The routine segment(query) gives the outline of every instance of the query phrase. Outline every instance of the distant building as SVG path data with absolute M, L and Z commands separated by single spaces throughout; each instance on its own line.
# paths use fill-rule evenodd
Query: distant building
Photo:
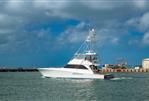
M 135 67 L 136 70 L 141 68 L 137 66 L 138 67 Z
M 147 58 L 142 61 L 142 65 L 144 69 L 149 69 L 149 58 Z
M 115 65 L 109 64 L 105 64 L 105 68 L 114 68 Z

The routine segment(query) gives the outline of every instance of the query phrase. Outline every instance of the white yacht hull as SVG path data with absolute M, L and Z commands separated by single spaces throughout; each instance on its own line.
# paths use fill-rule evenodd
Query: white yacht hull
M 90 73 L 86 70 L 71 69 L 59 68 L 38 68 L 38 69 L 40 72 L 44 77 L 59 78 L 79 78 L 84 79 L 82 78 L 87 79 L 105 79 L 105 75 L 101 74 L 92 74 Z
M 79 78 L 96 79 L 110 79 L 114 77 L 111 75 L 96 74 L 95 72 L 98 71 L 98 60 L 97 55 L 94 51 L 93 46 L 94 46 L 93 44 L 95 41 L 95 30 L 93 29 L 89 31 L 89 34 L 86 39 L 84 43 L 83 44 L 75 54 L 73 58 L 74 59 L 72 59 L 67 63 L 68 64 L 63 67 L 65 68 L 40 68 L 38 69 L 44 77 L 63 78 Z

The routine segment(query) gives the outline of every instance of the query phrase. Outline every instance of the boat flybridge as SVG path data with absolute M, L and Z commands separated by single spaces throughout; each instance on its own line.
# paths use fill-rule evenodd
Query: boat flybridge
M 113 75 L 107 74 L 101 74 L 99 68 L 98 70 L 99 62 L 99 61 L 96 53 L 94 47 L 96 40 L 95 41 L 96 35 L 95 30 L 93 29 L 89 31 L 89 34 L 84 42 L 78 50 L 70 61 L 64 67 L 58 68 L 37 68 L 44 77 L 59 78 L 75 78 L 98 79 L 109 79 L 113 78 Z

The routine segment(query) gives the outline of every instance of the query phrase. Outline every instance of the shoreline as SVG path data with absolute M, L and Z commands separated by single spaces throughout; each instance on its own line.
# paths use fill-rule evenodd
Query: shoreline
M 141 72 L 139 73 L 144 72 L 142 73 L 146 72 L 149 72 L 149 69 L 142 69 L 144 68 L 138 69 L 118 69 L 104 68 L 106 69 L 101 69 L 100 72 L 102 73 L 106 73 L 119 72 L 130 72 L 128 73 Z M 38 72 L 38 69 L 36 68 L 0 68 L 0 72 Z

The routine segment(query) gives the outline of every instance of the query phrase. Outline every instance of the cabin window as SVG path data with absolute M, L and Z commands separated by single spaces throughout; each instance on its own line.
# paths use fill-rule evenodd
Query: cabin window
M 68 68 L 81 69 L 87 69 L 85 66 L 81 65 L 68 65 L 64 66 L 64 68 Z
M 94 70 L 98 70 L 98 67 L 93 65 L 90 65 L 91 69 Z
M 85 57 L 85 60 L 88 60 L 92 62 L 95 61 L 97 61 L 97 58 L 98 57 L 89 55 Z

